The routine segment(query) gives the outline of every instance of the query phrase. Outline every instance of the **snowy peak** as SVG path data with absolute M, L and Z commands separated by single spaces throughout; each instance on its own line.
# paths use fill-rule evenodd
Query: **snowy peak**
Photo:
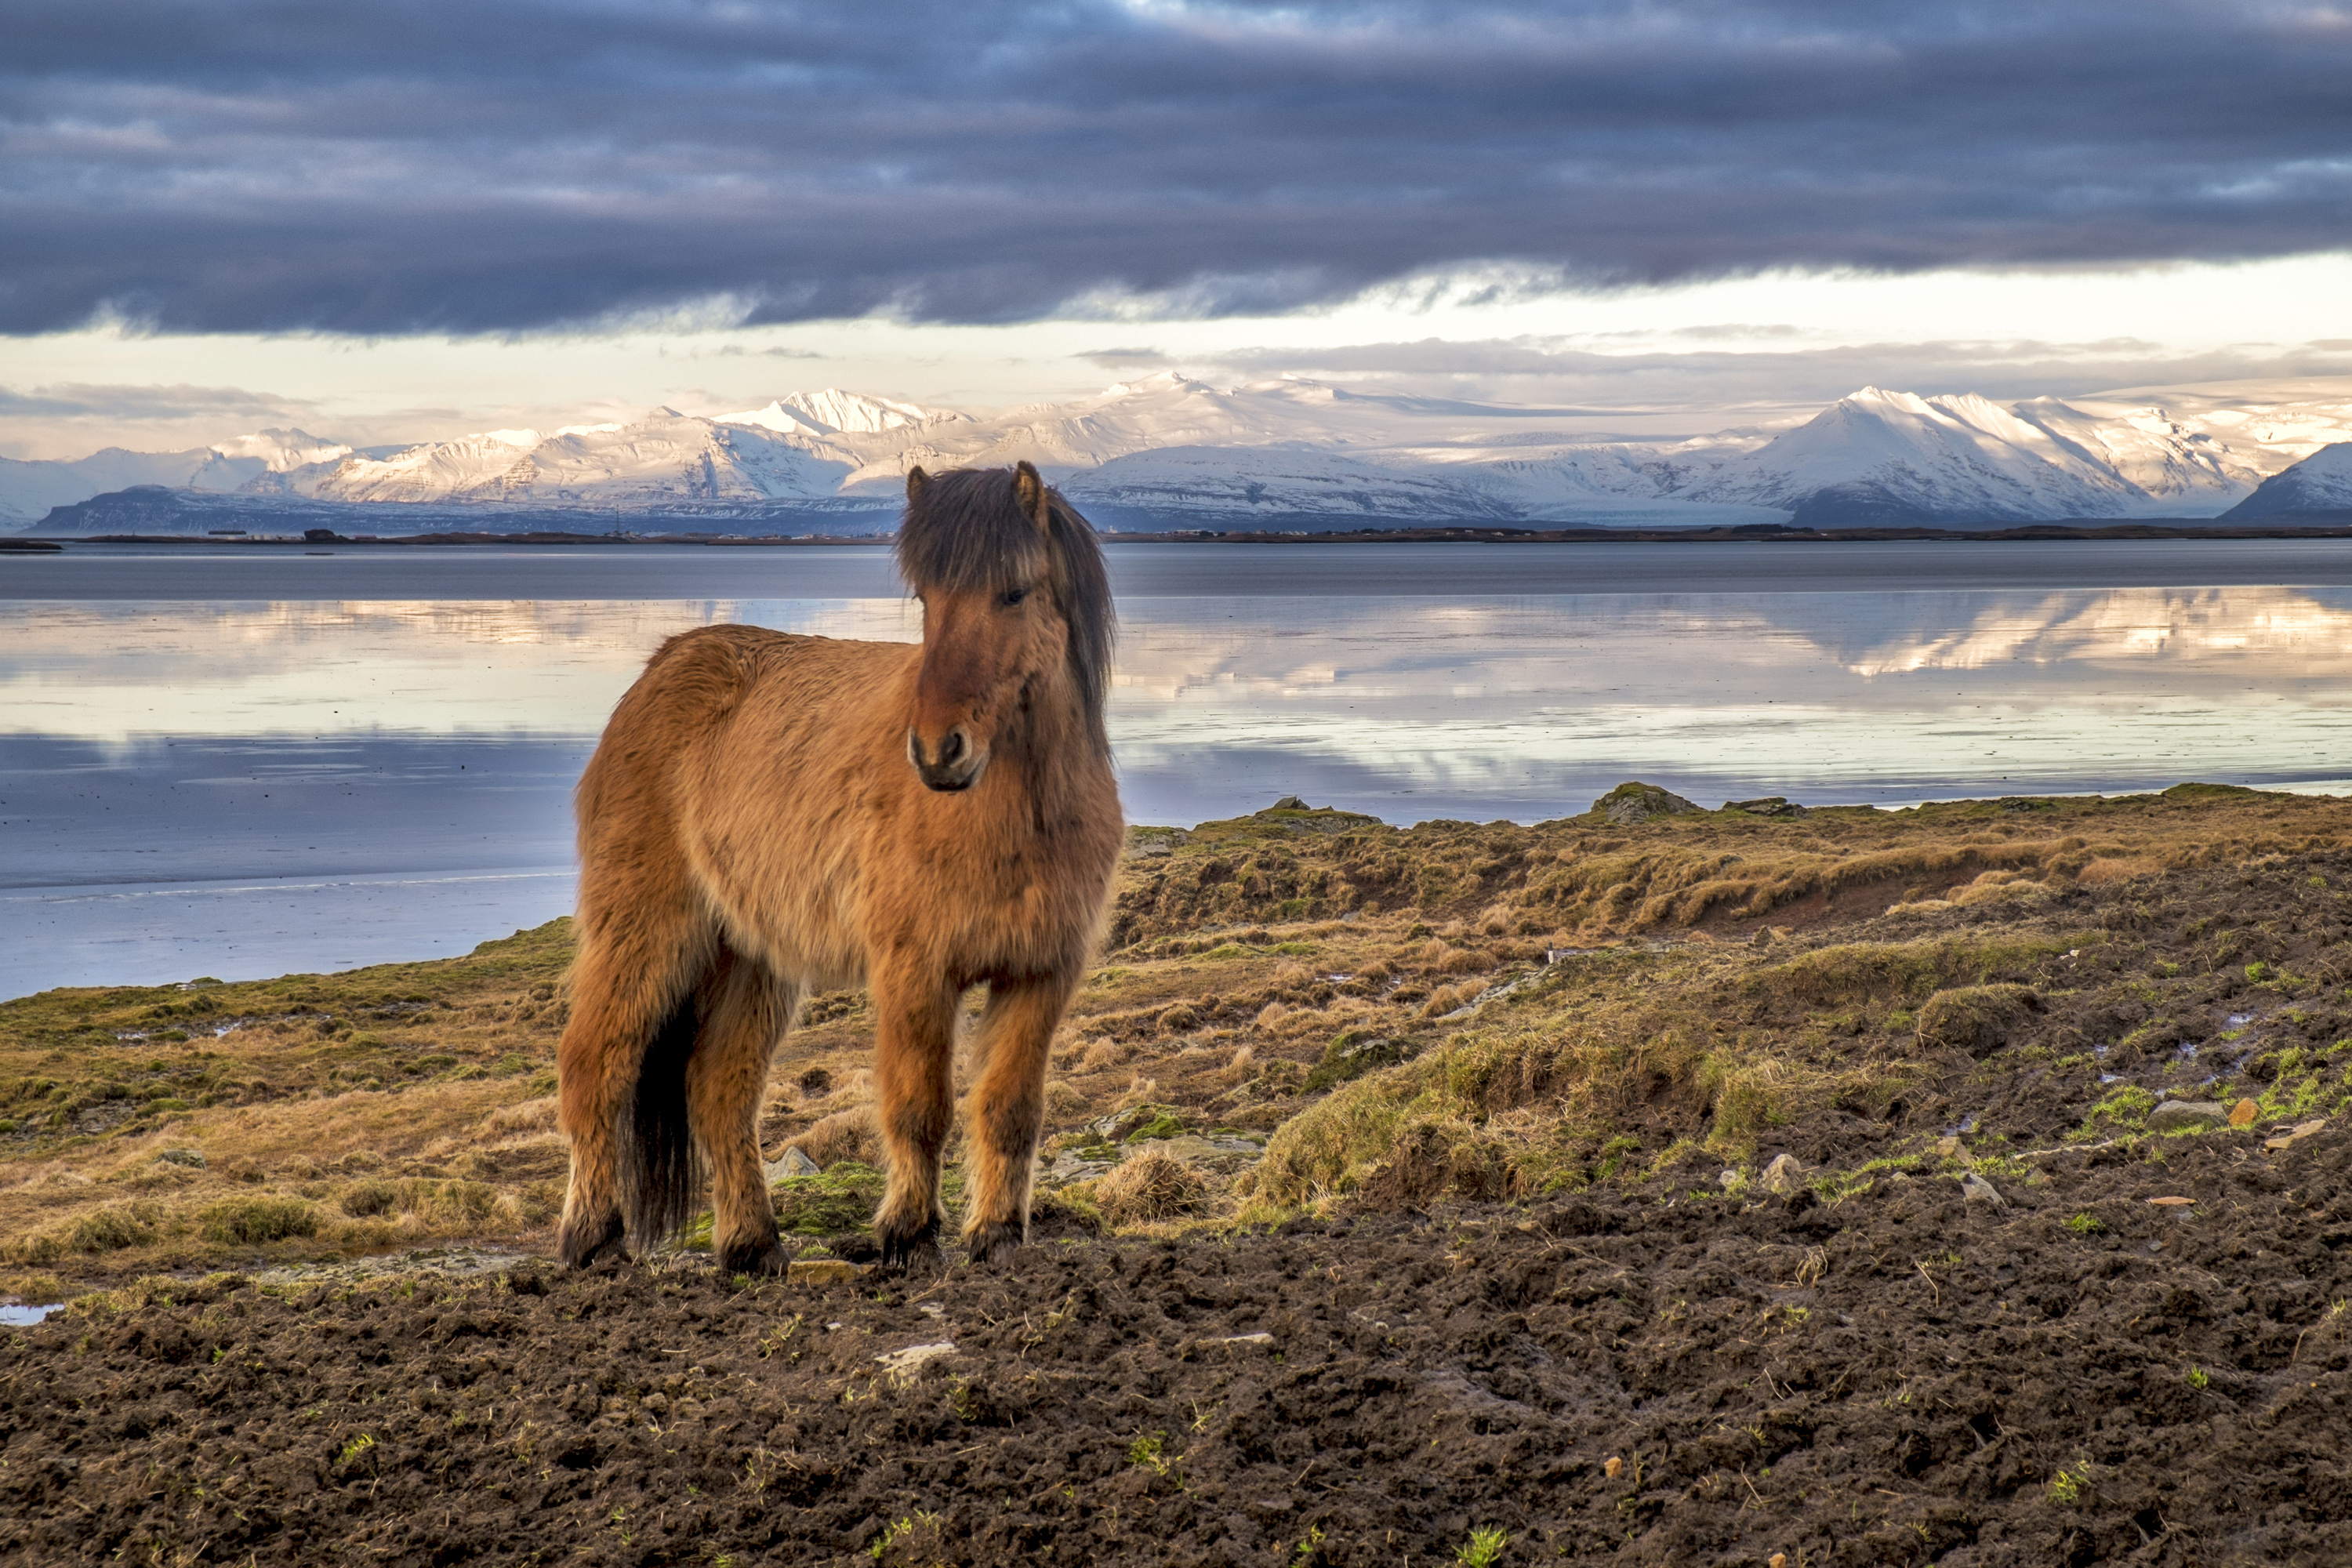
M 2286 518 L 2304 513 L 2352 511 L 2352 441 L 2333 443 L 2264 481 L 2247 499 L 2225 515 L 2232 521 Z
M 716 416 L 715 423 L 754 426 L 782 433 L 874 435 L 898 429 L 925 427 L 936 424 L 966 421 L 969 417 L 957 412 L 930 409 L 907 403 L 829 388 L 813 393 L 794 393 L 758 409 Z
M 2143 514 L 2163 509 L 2157 495 L 2082 439 L 2070 439 L 2023 407 L 2004 407 L 1973 394 L 1929 397 L 1866 386 L 1746 458 L 1735 459 L 1691 488 L 1696 498 L 1787 508 L 1800 522 L 1829 526 L 1895 522 L 1960 522 Z M 2167 496 L 2204 503 L 2204 516 L 2242 491 L 2237 481 L 2210 473 L 2200 486 L 2177 474 Z M 2054 420 L 2074 411 L 2054 404 L 2048 411 Z

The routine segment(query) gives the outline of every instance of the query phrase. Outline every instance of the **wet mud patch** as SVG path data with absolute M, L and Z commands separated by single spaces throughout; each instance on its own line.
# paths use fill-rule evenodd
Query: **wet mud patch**
M 13 1561 L 1350 1563 L 1452 1563 L 1479 1531 L 1508 1538 L 1498 1562 L 2039 1564 L 2346 1562 L 2352 1542 L 2352 1194 L 2341 1174 L 2352 1137 L 2334 1129 L 2268 1153 L 2252 1133 L 2073 1153 L 1992 1203 L 1940 1176 L 1890 1180 L 1837 1204 L 1806 1192 L 1749 1203 L 1625 1192 L 1290 1226 L 1272 1235 L 1034 1246 L 1011 1268 L 814 1289 L 733 1282 L 688 1261 L 578 1277 L 540 1270 L 287 1289 L 219 1278 L 121 1313 L 92 1305 L 0 1339 L 0 1546 Z

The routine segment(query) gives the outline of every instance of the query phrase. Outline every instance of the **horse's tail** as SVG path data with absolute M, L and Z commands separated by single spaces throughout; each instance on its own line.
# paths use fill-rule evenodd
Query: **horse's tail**
M 706 1175 L 690 1124 L 686 1083 L 687 1064 L 694 1047 L 698 1023 L 697 999 L 690 988 L 656 1029 L 640 1060 L 635 1088 L 619 1129 L 619 1194 L 633 1246 L 639 1255 L 681 1230 L 695 1215 Z

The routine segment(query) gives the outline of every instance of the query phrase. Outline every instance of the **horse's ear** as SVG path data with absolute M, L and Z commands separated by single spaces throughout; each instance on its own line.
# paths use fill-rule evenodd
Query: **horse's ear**
M 906 487 L 907 499 L 909 504 L 917 503 L 930 482 L 929 477 L 919 464 L 910 468 L 907 475 Z
M 1048 531 L 1049 516 L 1045 482 L 1038 471 L 1030 461 L 1024 459 L 1016 463 L 1013 480 L 1015 497 L 1023 510 L 1030 515 L 1041 533 Z

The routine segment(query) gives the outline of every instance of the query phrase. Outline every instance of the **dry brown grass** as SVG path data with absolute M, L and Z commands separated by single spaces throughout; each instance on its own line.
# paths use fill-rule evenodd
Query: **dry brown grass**
M 1208 1205 L 1208 1184 L 1202 1173 L 1190 1164 L 1158 1149 L 1147 1149 L 1131 1156 L 1094 1184 L 1093 1199 L 1106 1217 L 1117 1225 L 1138 1225 L 1162 1222 L 1198 1214 Z
M 879 1167 L 884 1160 L 880 1124 L 875 1108 L 867 1103 L 829 1114 L 790 1141 L 789 1146 L 797 1148 L 822 1169 L 845 1160 Z
M 1893 1022 L 1938 990 L 2020 980 L 2046 957 L 2077 884 L 2135 899 L 2135 882 L 2174 870 L 2343 846 L 2352 836 L 2346 803 L 2192 787 L 2124 802 L 1966 803 L 1899 813 L 1824 811 L 1792 820 L 1702 812 L 1621 828 L 1584 816 L 1528 827 L 1441 824 L 1406 831 L 1334 813 L 1274 813 L 1158 837 L 1171 848 L 1121 868 L 1109 950 L 1055 1044 L 1048 1149 L 1100 1139 L 1110 1117 L 1163 1113 L 1189 1130 L 1283 1128 L 1258 1177 L 1259 1199 L 1292 1205 L 1390 1179 L 1399 1195 L 1595 1178 L 1623 1127 L 1700 1123 L 1729 1152 L 1780 1109 L 1902 1070 Z M 55 992 L 0 1005 L 0 1259 L 20 1279 L 97 1282 L 171 1268 L 334 1256 L 460 1238 L 534 1247 L 561 1194 L 564 1161 L 550 1100 L 569 930 L 557 922 L 456 960 L 240 984 Z M 772 1158 L 792 1142 L 820 1163 L 877 1163 L 866 1002 L 849 992 L 814 1000 L 779 1057 L 761 1140 Z M 1813 948 L 1812 928 L 1878 916 L 1896 905 L 1923 934 Z M 309 1215 L 311 1234 L 232 1224 L 214 1212 L 235 1199 Z

